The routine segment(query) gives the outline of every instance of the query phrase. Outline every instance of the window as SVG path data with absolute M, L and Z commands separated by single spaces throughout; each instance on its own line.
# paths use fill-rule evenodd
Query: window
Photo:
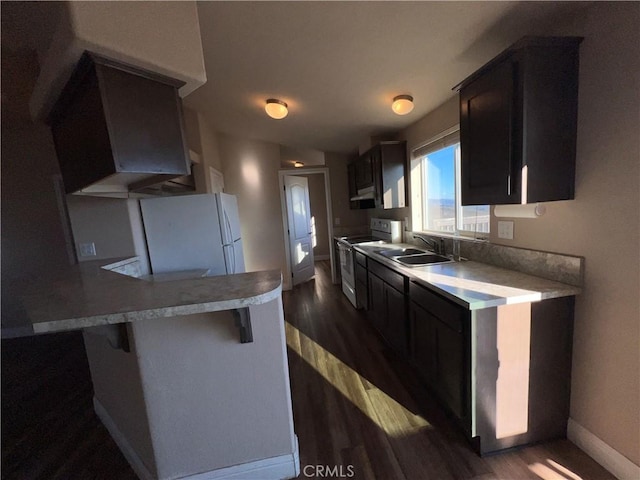
M 412 152 L 412 167 L 411 174 L 413 205 L 413 231 L 427 231 L 485 238 L 489 232 L 490 212 L 488 205 L 476 206 L 462 206 L 460 191 L 460 144 L 458 127 L 454 127 Z

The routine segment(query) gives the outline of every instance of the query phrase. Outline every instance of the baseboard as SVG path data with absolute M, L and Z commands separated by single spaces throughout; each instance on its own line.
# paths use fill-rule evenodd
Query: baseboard
M 326 254 L 322 255 L 314 255 L 314 261 L 319 261 L 328 260 L 330 259 L 330 255 L 329 254 Z
M 636 465 L 628 459 L 585 428 L 570 418 L 568 422 L 567 434 L 567 438 L 575 444 L 616 477 L 621 480 L 636 480 L 640 478 L 640 466 Z
M 180 480 L 254 480 L 258 478 L 262 480 L 281 480 L 295 478 L 300 474 L 300 466 L 298 444 L 298 439 L 295 435 L 295 450 L 290 454 L 278 456 L 191 475 L 180 477 Z M 134 471 L 141 480 L 155 480 L 156 478 L 147 468 L 100 402 L 94 396 L 93 401 L 95 412 L 109 432 Z
M 156 476 L 152 475 L 131 445 L 110 416 L 107 411 L 94 395 L 93 399 L 94 409 L 97 415 L 104 425 L 134 471 L 141 480 L 155 480 Z
M 288 454 L 255 461 L 189 476 L 181 477 L 180 480 L 253 480 L 257 479 L 264 480 L 281 480 L 295 478 L 300 474 L 300 466 L 298 446 L 298 439 L 295 435 L 295 450 L 292 454 Z

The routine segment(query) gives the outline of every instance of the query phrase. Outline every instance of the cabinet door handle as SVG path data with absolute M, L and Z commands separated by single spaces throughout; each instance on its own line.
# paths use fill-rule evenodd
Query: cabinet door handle
M 384 298 L 385 306 L 384 310 L 385 318 L 385 325 L 389 325 L 389 307 L 388 294 L 388 290 L 386 285 L 383 285 L 384 291 Z
M 508 147 L 509 155 L 508 169 L 507 186 L 507 195 L 511 197 L 513 188 L 514 164 L 516 160 L 516 155 L 514 151 L 515 142 L 514 141 L 515 130 L 514 126 L 516 109 L 515 108 L 518 80 L 519 71 L 518 70 L 518 63 L 514 61 L 511 64 L 511 74 L 509 88 L 510 92 L 509 99 L 509 143 Z

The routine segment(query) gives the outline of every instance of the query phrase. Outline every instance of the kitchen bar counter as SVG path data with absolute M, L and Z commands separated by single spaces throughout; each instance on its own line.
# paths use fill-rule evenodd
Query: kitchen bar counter
M 415 248 L 415 245 L 405 244 L 394 244 L 390 245 L 354 245 L 356 250 L 408 277 L 412 280 L 446 297 L 459 305 L 471 310 L 476 310 L 510 304 L 533 302 L 554 298 L 571 296 L 581 293 L 581 288 L 574 286 L 474 261 L 455 262 L 416 267 L 408 267 L 377 253 L 383 250 L 399 248 Z
M 115 271 L 137 271 L 136 259 L 127 258 L 87 262 L 56 272 L 33 283 L 25 293 L 16 299 L 21 315 L 16 316 L 33 334 L 82 329 L 93 386 L 95 411 L 140 479 L 216 478 L 233 474 L 247 478 L 252 475 L 267 479 L 294 478 L 300 473 L 297 440 L 294 432 L 281 295 L 281 273 L 277 270 L 208 277 L 206 269 L 153 275 L 140 278 L 120 274 Z
M 127 259 L 112 259 L 99 261 L 85 262 L 54 273 L 48 278 L 44 278 L 31 285 L 28 291 L 19 299 L 21 303 L 19 323 L 23 325 L 20 335 L 53 332 L 144 320 L 235 309 L 266 303 L 281 296 L 281 272 L 276 270 L 220 276 L 203 277 L 202 272 L 193 274 L 197 278 L 179 278 L 175 280 L 159 277 L 155 282 L 152 275 L 145 280 L 116 273 L 105 269 L 123 263 Z

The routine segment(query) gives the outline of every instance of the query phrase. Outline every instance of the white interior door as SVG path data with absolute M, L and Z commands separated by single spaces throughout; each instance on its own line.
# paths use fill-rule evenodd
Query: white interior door
M 296 285 L 310 279 L 314 276 L 314 265 L 311 222 L 308 181 L 306 177 L 285 176 L 284 180 L 286 201 L 291 259 L 292 283 Z

